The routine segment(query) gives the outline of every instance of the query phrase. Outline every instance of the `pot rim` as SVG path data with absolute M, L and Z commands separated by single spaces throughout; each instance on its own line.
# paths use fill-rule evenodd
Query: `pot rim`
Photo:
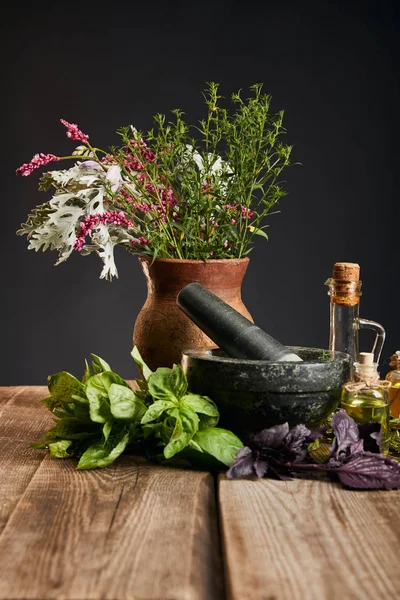
M 312 354 L 318 354 L 327 353 L 326 359 L 321 359 L 315 358 L 299 362 L 287 361 L 257 360 L 237 358 L 212 354 L 220 348 L 215 347 L 213 348 L 202 347 L 198 348 L 186 349 L 182 352 L 182 356 L 185 356 L 190 359 L 212 364 L 216 365 L 225 364 L 238 364 L 250 368 L 258 368 L 274 366 L 278 367 L 282 369 L 286 368 L 291 369 L 295 366 L 297 370 L 309 369 L 310 367 L 317 370 L 324 370 L 330 367 L 328 366 L 334 364 L 346 365 L 350 363 L 350 356 L 346 353 L 338 351 L 332 351 L 322 348 L 299 346 L 288 346 L 287 347 L 295 352 L 309 352 Z
M 249 257 L 245 257 L 243 258 L 221 259 L 196 259 L 162 258 L 157 258 L 153 261 L 159 263 L 163 262 L 168 263 L 195 264 L 226 264 L 251 262 Z M 151 263 L 153 258 L 144 256 L 138 256 L 139 261 L 143 261 Z

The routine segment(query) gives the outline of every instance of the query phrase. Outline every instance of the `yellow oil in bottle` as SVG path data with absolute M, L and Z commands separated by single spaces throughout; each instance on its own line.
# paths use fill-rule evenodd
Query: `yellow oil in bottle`
M 389 389 L 389 405 L 390 413 L 391 417 L 396 418 L 400 418 L 400 351 L 398 351 L 390 357 L 390 366 L 395 367 L 394 369 L 388 372 L 386 376 L 386 380 L 390 381 L 391 385 Z
M 366 395 L 362 394 L 354 394 L 350 399 L 343 398 L 341 404 L 346 411 L 348 415 L 358 423 L 363 424 L 361 423 L 375 422 L 380 424 L 381 426 L 382 433 L 388 432 L 388 417 L 387 404 L 384 398 L 375 398 L 370 395 Z
M 381 452 L 386 455 L 389 450 L 389 436 L 390 432 L 389 428 L 388 407 L 387 400 L 383 397 L 373 397 L 371 393 L 366 394 L 362 393 L 354 394 L 349 398 L 342 398 L 341 406 L 345 409 L 348 415 L 357 423 L 361 424 L 371 422 L 379 423 L 381 427 Z M 380 392 L 378 392 L 377 396 L 380 396 Z
M 400 418 L 400 382 L 391 385 L 389 389 L 389 403 L 390 413 L 393 418 Z
M 381 384 L 375 363 L 373 363 L 373 353 L 360 353 L 360 363 L 355 363 L 357 382 L 344 385 L 341 400 L 341 405 L 355 422 L 360 424 L 367 423 L 378 423 L 381 428 L 381 452 L 386 455 L 389 450 L 389 437 L 390 433 L 389 424 L 389 406 L 387 389 Z

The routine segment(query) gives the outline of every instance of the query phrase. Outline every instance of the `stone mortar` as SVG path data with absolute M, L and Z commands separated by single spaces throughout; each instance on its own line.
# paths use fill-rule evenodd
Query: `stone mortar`
M 184 351 L 182 358 L 182 365 L 187 376 L 190 390 L 194 393 L 208 396 L 214 400 L 218 406 L 221 416 L 218 426 L 231 430 L 245 442 L 255 433 L 265 428 L 286 422 L 291 426 L 302 423 L 311 428 L 318 427 L 340 403 L 341 386 L 348 381 L 350 372 L 350 357 L 346 354 L 317 348 L 291 347 L 293 351 L 301 356 L 304 362 L 277 362 L 248 360 L 229 358 L 218 349 L 214 350 L 203 348 Z

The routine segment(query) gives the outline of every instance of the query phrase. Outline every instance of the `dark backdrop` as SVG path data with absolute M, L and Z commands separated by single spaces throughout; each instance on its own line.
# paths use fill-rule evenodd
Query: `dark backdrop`
M 16 3 L 9 6 L 10 14 L 2 19 L 2 87 L 3 91 L 1 251 L 2 281 L 1 384 L 45 384 L 47 375 L 63 369 L 79 375 L 91 351 L 105 357 L 124 378 L 137 376 L 130 357 L 133 323 L 147 293 L 137 259 L 116 249 L 120 278 L 110 283 L 99 279 L 101 264 L 98 256 L 73 256 L 65 263 L 53 269 L 57 254 L 28 252 L 26 240 L 14 234 L 31 209 L 45 198 L 37 191 L 38 171 L 29 178 L 16 178 L 14 169 L 38 152 L 68 154 L 73 147 L 59 121 L 60 117 L 77 124 L 102 148 L 119 142 L 114 130 L 131 123 L 139 129 L 149 128 L 153 114 L 181 107 L 191 123 L 203 115 L 202 91 L 207 80 L 220 82 L 223 95 L 262 81 L 266 92 L 273 94 L 272 108 L 285 110 L 287 141 L 294 144 L 294 159 L 302 163 L 286 172 L 288 196 L 281 201 L 281 213 L 271 218 L 270 243 L 259 240 L 244 282 L 243 297 L 257 324 L 286 344 L 327 347 L 329 332 L 329 301 L 324 284 L 336 260 L 359 262 L 363 281 L 362 316 L 383 323 L 388 335 L 382 357 L 381 373 L 386 372 L 388 355 L 400 348 L 397 277 L 399 216 L 397 186 L 399 120 L 398 3 L 381 0 L 330 2 L 270 2 L 113 2 L 103 5 L 92 2 L 55 4 L 36 3 L 27 9 Z M 365 333 L 362 350 L 369 350 L 372 340 Z

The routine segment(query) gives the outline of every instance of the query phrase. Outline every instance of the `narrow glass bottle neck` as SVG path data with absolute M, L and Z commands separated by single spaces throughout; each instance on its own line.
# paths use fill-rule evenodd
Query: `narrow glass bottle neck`
M 357 360 L 359 351 L 358 344 L 357 325 L 359 314 L 359 304 L 349 306 L 335 303 L 331 303 L 330 308 L 330 331 L 329 350 L 334 351 L 344 352 L 350 355 L 351 366 Z

